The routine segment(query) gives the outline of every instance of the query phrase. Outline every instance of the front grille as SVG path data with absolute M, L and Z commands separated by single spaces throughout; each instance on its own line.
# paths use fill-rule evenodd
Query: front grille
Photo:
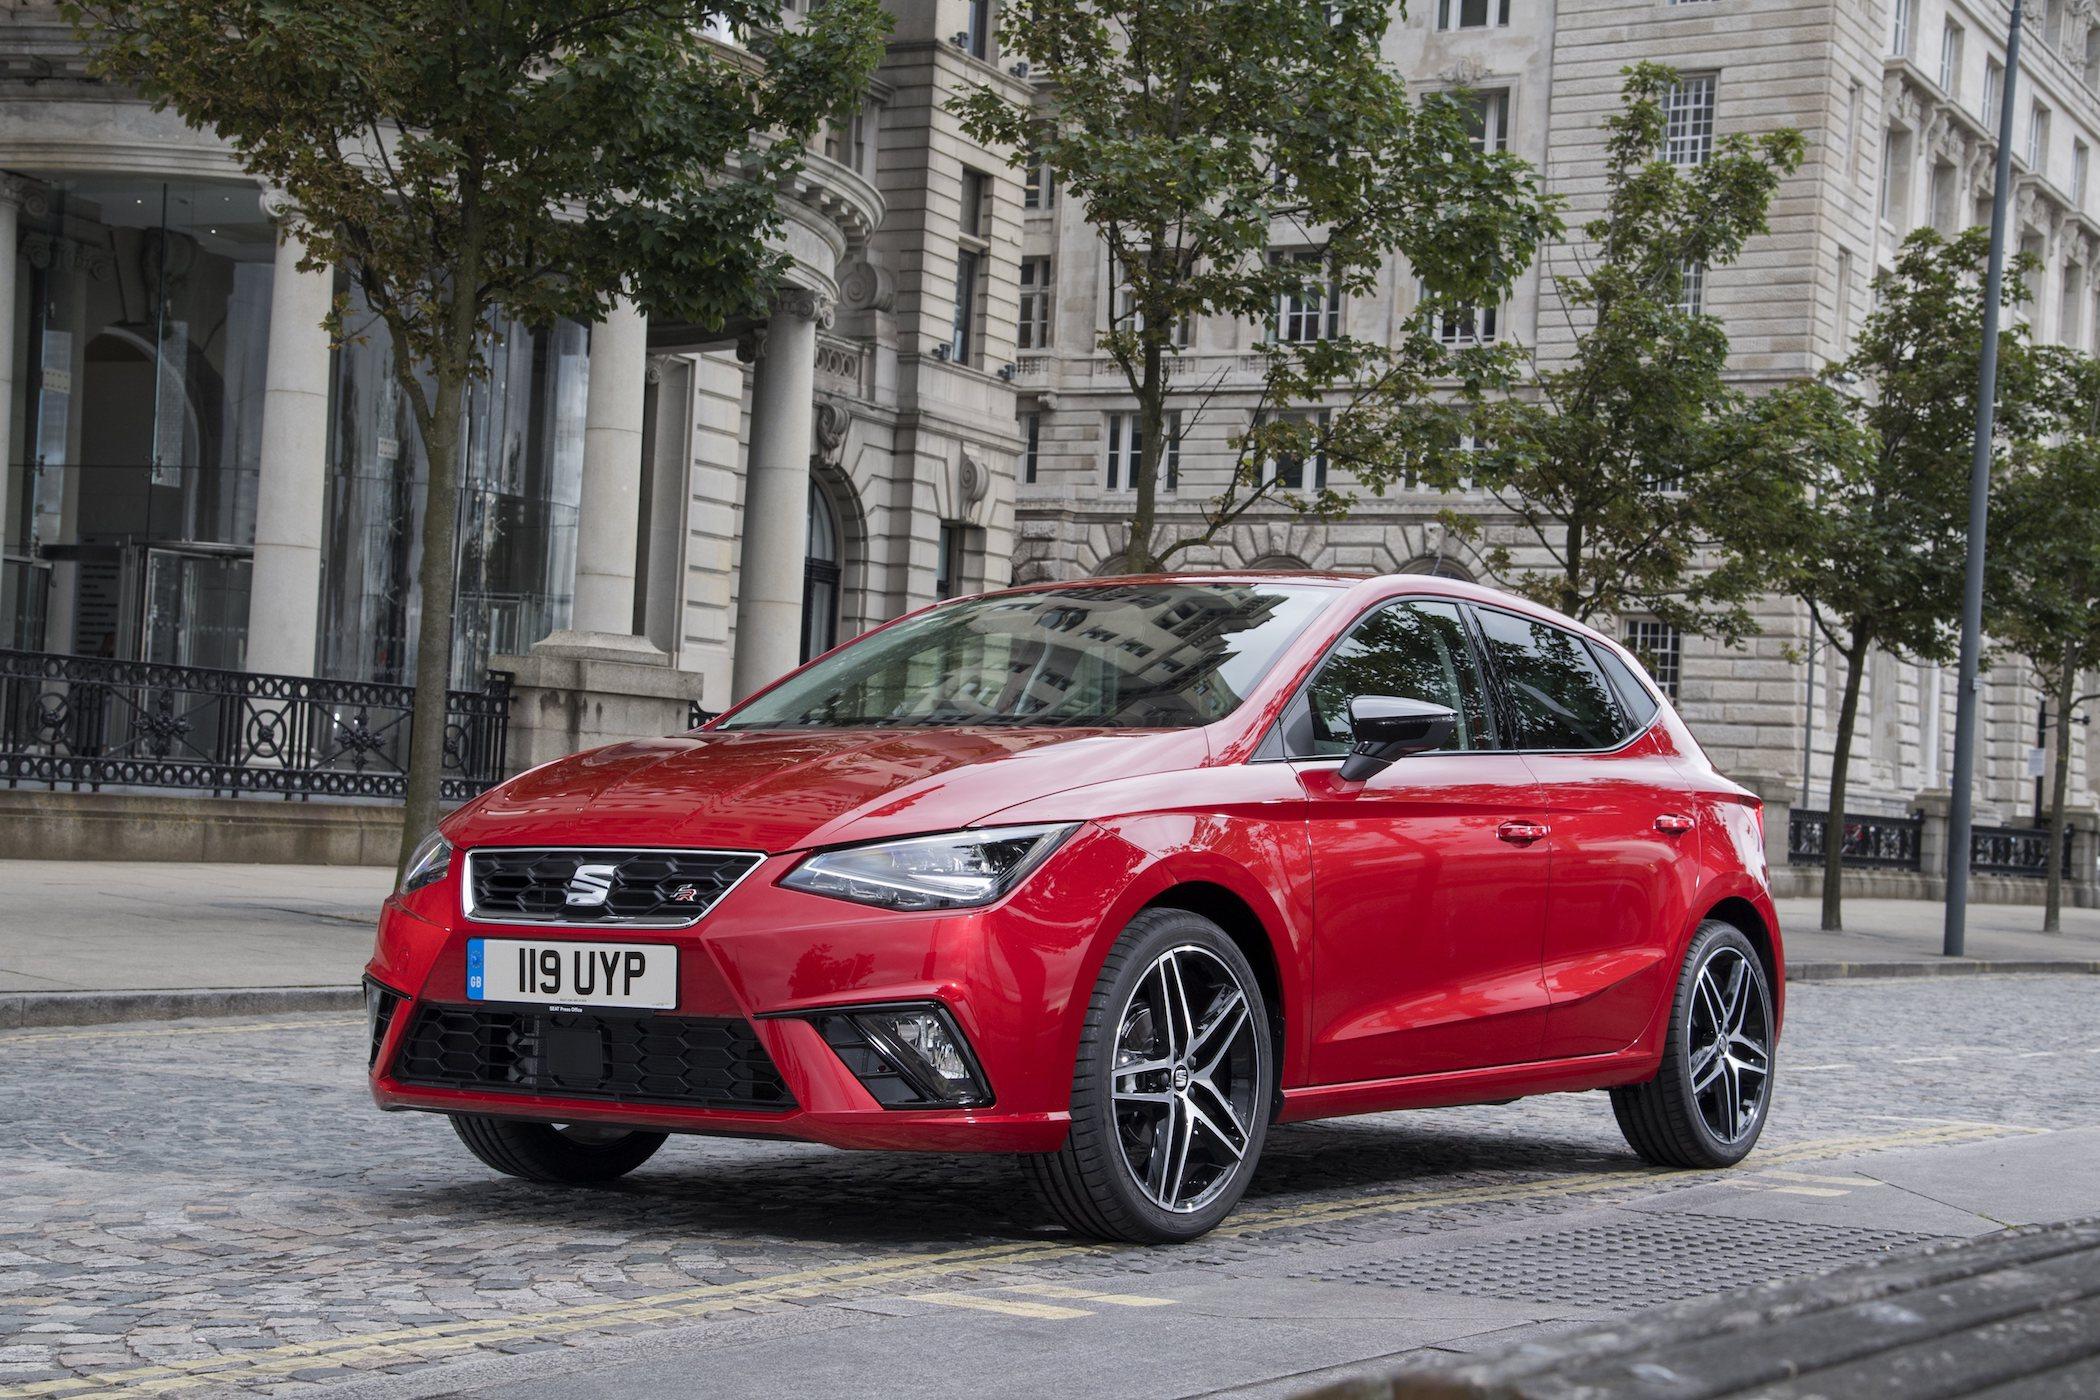
M 696 921 L 763 858 L 753 853 L 701 851 L 591 849 L 496 849 L 472 850 L 467 857 L 471 917 L 487 921 L 594 926 L 684 927 Z
M 407 1084 L 720 1108 L 781 1111 L 794 1107 L 794 1099 L 748 1022 L 741 1019 L 681 1017 L 642 1014 L 493 1010 L 426 1004 L 417 1011 L 395 1060 L 395 1077 Z

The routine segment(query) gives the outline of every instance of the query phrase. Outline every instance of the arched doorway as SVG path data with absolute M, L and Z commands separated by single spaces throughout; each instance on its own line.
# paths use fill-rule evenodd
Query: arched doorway
M 836 645 L 838 637 L 843 548 L 837 513 L 824 490 L 813 481 L 809 489 L 808 530 L 805 556 L 800 655 L 804 662 Z

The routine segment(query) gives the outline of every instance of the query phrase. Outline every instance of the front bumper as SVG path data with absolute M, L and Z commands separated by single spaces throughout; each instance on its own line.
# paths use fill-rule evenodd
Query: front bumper
M 1129 889 L 1145 858 L 1121 838 L 1091 826 L 1082 830 L 1005 900 L 984 909 L 949 913 L 898 914 L 780 888 L 775 882 L 796 862 L 796 854 L 770 857 L 691 929 L 557 929 L 471 922 L 459 912 L 458 875 L 387 902 L 367 976 L 396 997 L 374 1038 L 370 1076 L 374 1099 L 382 1109 L 478 1113 L 540 1121 L 604 1123 L 663 1131 L 803 1139 L 841 1147 L 944 1151 L 1039 1152 L 1055 1150 L 1064 1140 L 1079 1021 L 1103 951 L 1098 929 L 1124 914 L 1113 892 Z M 566 1096 L 529 1084 L 498 1089 L 441 1085 L 403 1054 L 422 1016 L 478 1012 L 546 1017 L 547 1010 L 473 1002 L 465 995 L 466 941 L 474 936 L 674 943 L 680 949 L 678 1006 L 657 1016 L 723 1025 L 726 1035 L 754 1037 L 787 1099 L 755 1106 L 679 1101 L 655 1078 L 640 1089 Z M 884 1108 L 820 1031 L 817 1014 L 831 1008 L 934 1002 L 947 1011 L 991 1089 L 992 1102 L 977 1108 Z M 646 1013 L 607 1012 L 603 1017 L 636 1020 Z

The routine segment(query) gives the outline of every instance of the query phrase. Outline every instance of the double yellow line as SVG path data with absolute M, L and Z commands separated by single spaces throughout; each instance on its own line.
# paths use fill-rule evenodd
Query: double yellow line
M 729 1308 L 793 1301 L 853 1289 L 902 1285 L 984 1269 L 1124 1253 L 1106 1245 L 1014 1243 L 877 1259 L 571 1307 L 513 1318 L 460 1320 L 182 1360 L 0 1388 L 4 1397 L 65 1397 L 95 1393 L 146 1395 L 263 1382 L 314 1366 L 386 1365 L 431 1360 L 507 1341 L 544 1340 L 613 1327 L 687 1321 Z M 1239 1237 L 1307 1225 L 1453 1206 L 1591 1195 L 1686 1180 L 1689 1174 L 1638 1169 L 1591 1172 L 1544 1180 L 1410 1193 L 1377 1192 L 1241 1212 L 1214 1233 L 1221 1237 Z M 1774 1167 L 1890 1148 L 1944 1145 L 2039 1131 L 1991 1124 L 1949 1122 L 1878 1135 L 1852 1134 L 1758 1153 L 1757 1167 Z M 1718 1179 L 1719 1172 L 1689 1178 Z

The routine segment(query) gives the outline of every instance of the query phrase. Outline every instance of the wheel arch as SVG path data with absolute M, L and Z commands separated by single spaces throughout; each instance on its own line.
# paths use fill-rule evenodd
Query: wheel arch
M 1738 896 L 1730 896 L 1722 899 L 1707 910 L 1702 920 L 1719 920 L 1737 928 L 1749 940 L 1759 956 L 1768 984 L 1773 990 L 1776 1011 L 1782 985 L 1777 945 L 1772 930 L 1759 910 L 1748 899 Z
M 1222 928 L 1249 960 L 1267 1004 L 1271 1044 L 1282 1070 L 1290 1050 L 1285 1031 L 1292 1008 L 1284 984 L 1274 936 L 1256 910 L 1236 892 L 1221 884 L 1201 880 L 1182 880 L 1152 897 L 1144 907 L 1180 909 L 1204 917 Z M 1281 1103 L 1281 1089 L 1288 1076 L 1280 1071 L 1277 1077 L 1277 1102 Z

